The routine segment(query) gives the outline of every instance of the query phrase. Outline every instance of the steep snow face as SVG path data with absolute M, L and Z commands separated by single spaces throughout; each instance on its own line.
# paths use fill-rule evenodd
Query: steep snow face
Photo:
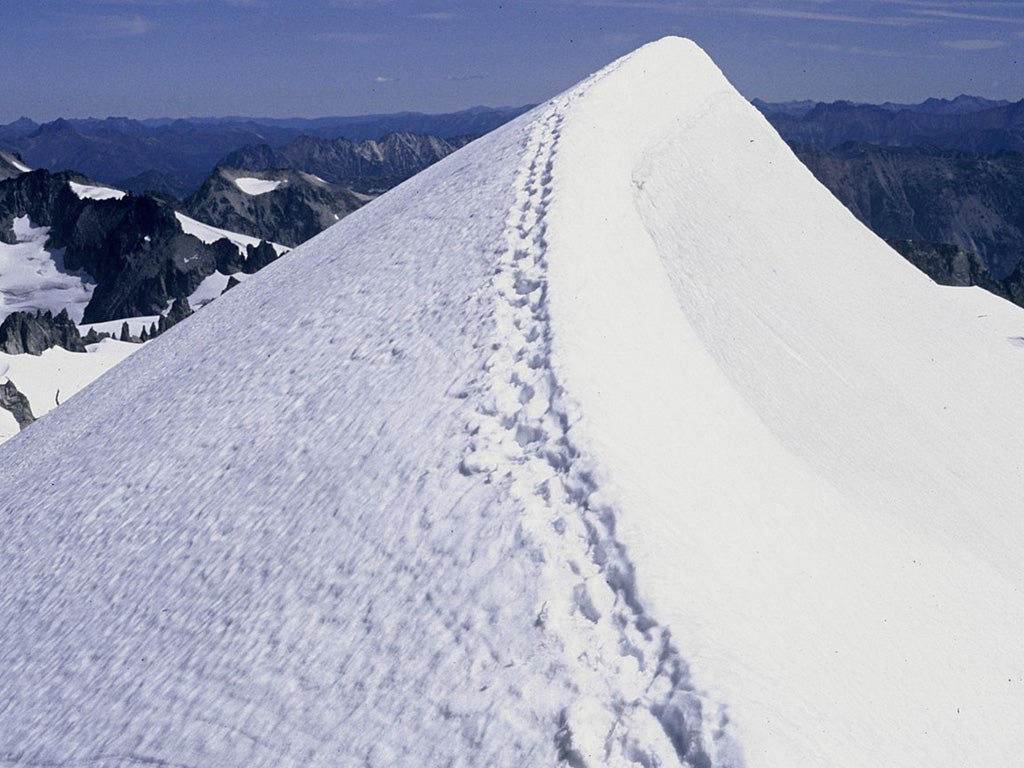
M 0 598 L 0 750 L 15 765 L 172 763 L 182 765 L 612 765 L 725 767 L 1011 765 L 1023 752 L 1024 680 L 1016 649 L 1022 636 L 1020 487 L 1022 311 L 980 293 L 939 288 L 914 272 L 833 201 L 693 43 L 671 39 L 646 47 L 374 201 L 147 346 L 0 450 L 4 590 Z
M 519 765 L 557 763 L 559 714 L 573 695 L 573 677 L 556 642 L 543 627 L 539 545 L 526 545 L 505 484 L 458 471 L 468 440 L 466 423 L 485 384 L 495 301 L 488 284 L 504 239 L 527 122 L 522 122 L 408 185 L 281 262 L 277 262 L 133 356 L 2 448 L 5 588 L 0 599 L 0 695 L 6 704 L 0 712 L 0 751 L 18 763 L 100 761 L 119 766 L 143 759 L 194 765 Z M 61 482 L 39 484 L 33 467 L 60 472 Z

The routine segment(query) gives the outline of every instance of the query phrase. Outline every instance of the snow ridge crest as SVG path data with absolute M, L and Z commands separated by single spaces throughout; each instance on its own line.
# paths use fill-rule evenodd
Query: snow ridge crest
M 523 512 L 518 536 L 543 567 L 548 599 L 538 607 L 536 624 L 560 651 L 574 684 L 552 730 L 559 763 L 577 768 L 600 766 L 678 766 L 682 768 L 742 768 L 740 749 L 728 735 L 726 710 L 713 704 L 693 686 L 688 666 L 673 644 L 668 628 L 660 626 L 639 602 L 632 563 L 615 535 L 615 513 L 597 485 L 595 468 L 569 436 L 579 418 L 578 410 L 559 384 L 551 363 L 551 328 L 549 323 L 545 214 L 551 202 L 555 159 L 564 113 L 592 84 L 614 71 L 620 60 L 539 110 L 524 146 L 524 158 L 516 182 L 517 197 L 506 221 L 505 242 L 490 288 L 496 293 L 495 322 L 484 392 L 467 426 L 470 440 L 459 470 L 466 474 L 486 474 L 488 482 L 504 482 Z

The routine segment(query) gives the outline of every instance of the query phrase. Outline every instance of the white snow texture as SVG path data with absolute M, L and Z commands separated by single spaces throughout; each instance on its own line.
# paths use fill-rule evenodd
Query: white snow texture
M 1024 311 L 980 291 L 940 288 L 905 263 L 831 198 L 692 42 L 671 38 L 647 46 L 372 202 L 139 351 L 1 449 L 0 762 L 13 766 L 621 766 L 713 768 L 966 768 L 1016 765 L 1024 751 L 1024 638 L 1023 400 Z

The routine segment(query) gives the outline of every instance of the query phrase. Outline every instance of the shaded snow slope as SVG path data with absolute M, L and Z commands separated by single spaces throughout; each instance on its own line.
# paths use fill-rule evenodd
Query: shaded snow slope
M 874 238 L 819 186 L 693 43 L 672 39 L 648 46 L 369 204 L 147 346 L 0 449 L 4 592 L 0 593 L 0 753 L 10 765 L 543 765 L 935 767 L 1011 765 L 1024 751 L 1021 574 L 1021 386 L 1024 312 L 985 293 L 938 288 Z

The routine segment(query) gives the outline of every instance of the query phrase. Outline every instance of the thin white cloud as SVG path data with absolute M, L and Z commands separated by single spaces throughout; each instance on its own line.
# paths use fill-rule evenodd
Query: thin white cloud
M 362 44 L 379 42 L 382 38 L 381 34 L 373 33 L 347 32 L 323 32 L 310 35 L 309 40 L 317 42 L 337 42 L 351 44 Z
M 374 77 L 374 82 L 379 84 L 388 83 L 398 82 L 398 78 L 378 75 L 379 76 Z
M 121 16 L 111 15 L 80 19 L 77 26 L 80 33 L 86 36 L 96 38 L 124 38 L 141 36 L 151 32 L 156 26 L 153 22 L 139 15 L 129 16 Z
M 786 43 L 786 47 L 793 49 L 819 51 L 832 54 L 860 56 L 889 59 L 922 58 L 939 58 L 933 54 L 923 54 L 909 50 L 901 50 L 874 48 L 869 48 L 861 46 L 823 43 L 794 42 Z
M 460 18 L 461 14 L 453 12 L 424 12 L 412 14 L 412 18 L 436 21 L 448 21 Z
M 995 16 L 984 14 L 936 9 L 922 9 L 920 10 L 911 10 L 911 13 L 930 18 L 964 20 L 1006 24 L 1024 24 L 1024 16 Z
M 1008 44 L 1004 41 L 987 39 L 965 39 L 961 40 L 954 40 L 942 41 L 941 45 L 948 48 L 960 51 L 983 51 L 992 50 L 1004 47 Z
M 840 13 L 834 13 L 776 8 L 746 7 L 725 8 L 721 10 L 733 10 L 747 14 L 762 17 L 831 22 L 877 26 L 904 27 L 921 23 L 921 19 L 893 16 L 858 16 Z

